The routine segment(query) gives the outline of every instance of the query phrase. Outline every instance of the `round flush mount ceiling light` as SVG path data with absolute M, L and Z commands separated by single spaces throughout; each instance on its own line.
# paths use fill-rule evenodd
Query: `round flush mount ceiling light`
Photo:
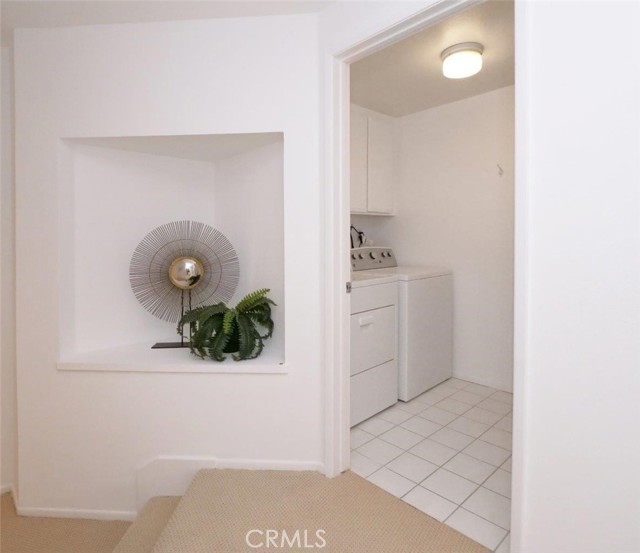
M 479 72 L 482 67 L 482 59 L 483 47 L 481 44 L 473 42 L 465 42 L 448 47 L 441 53 L 441 57 L 443 64 L 443 75 L 448 78 L 455 79 L 465 78 L 473 75 Z

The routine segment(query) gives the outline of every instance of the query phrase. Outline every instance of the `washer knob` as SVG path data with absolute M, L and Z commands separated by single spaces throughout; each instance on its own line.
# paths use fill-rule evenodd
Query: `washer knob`
M 370 252 L 369 254 L 370 258 L 375 260 L 376 258 L 376 256 L 374 252 Z
M 361 259 L 363 259 L 363 255 L 362 254 L 358 254 L 358 258 Z
M 351 257 L 354 261 L 356 258 L 355 254 L 351 254 Z

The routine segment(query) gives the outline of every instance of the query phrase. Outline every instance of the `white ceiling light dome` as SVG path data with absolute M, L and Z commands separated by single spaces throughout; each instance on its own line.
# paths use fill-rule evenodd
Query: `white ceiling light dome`
M 443 75 L 448 78 L 455 79 L 459 79 L 468 77 L 478 73 L 482 68 L 482 56 L 484 49 L 483 45 L 473 42 L 466 42 L 447 47 L 441 54 Z

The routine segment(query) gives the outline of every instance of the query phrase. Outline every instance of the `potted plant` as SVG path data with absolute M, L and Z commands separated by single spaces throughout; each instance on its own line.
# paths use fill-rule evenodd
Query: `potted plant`
M 178 334 L 183 337 L 184 325 L 190 325 L 190 339 L 189 346 L 192 353 L 203 359 L 208 358 L 218 361 L 224 361 L 227 357 L 223 354 L 232 354 L 233 359 L 237 361 L 256 358 L 262 353 L 264 341 L 272 336 L 274 325 L 271 315 L 271 306 L 276 304 L 266 296 L 270 289 L 259 289 L 245 296 L 233 309 L 221 302 L 215 305 L 201 306 L 186 312 L 178 324 Z

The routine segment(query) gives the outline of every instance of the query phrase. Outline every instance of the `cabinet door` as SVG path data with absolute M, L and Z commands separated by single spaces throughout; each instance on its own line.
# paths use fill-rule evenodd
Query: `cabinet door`
M 390 306 L 360 313 L 351 316 L 351 368 L 350 375 L 354 375 L 396 358 L 397 332 L 397 323 L 395 306 Z
M 394 172 L 393 163 L 394 159 L 393 144 L 393 125 L 390 119 L 370 115 L 368 123 L 368 182 L 367 211 L 377 213 L 393 213 L 393 180 Z
M 350 424 L 353 426 L 395 404 L 398 398 L 398 373 L 396 361 L 393 360 L 351 377 L 350 381 L 351 411 Z
M 357 110 L 351 109 L 350 150 L 350 179 L 351 201 L 351 212 L 365 213 L 367 210 L 367 157 L 368 153 L 367 142 L 368 117 L 362 112 Z

